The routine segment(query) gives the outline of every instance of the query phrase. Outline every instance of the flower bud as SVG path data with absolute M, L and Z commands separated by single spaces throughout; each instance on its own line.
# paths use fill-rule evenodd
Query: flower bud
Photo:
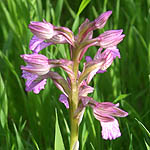
M 48 62 L 48 58 L 46 56 L 39 54 L 32 54 L 28 55 L 30 54 L 24 54 L 26 55 L 21 55 L 21 57 L 25 60 L 23 61 L 27 62 L 27 66 L 21 66 L 21 69 L 31 73 L 39 75 L 43 75 L 49 72 L 50 66 Z
M 107 31 L 101 34 L 98 38 L 98 44 L 96 45 L 103 47 L 101 48 L 106 48 L 115 46 L 120 43 L 123 39 L 125 35 L 121 33 L 124 31 L 122 30 L 111 30 Z
M 32 33 L 41 39 L 49 39 L 53 37 L 55 34 L 56 36 L 56 32 L 54 30 L 54 26 L 52 24 L 45 22 L 47 21 L 41 22 L 32 22 L 34 21 L 30 22 L 29 27 Z
M 94 23 L 95 29 L 100 29 L 104 27 L 108 19 L 112 13 L 112 11 L 108 11 L 103 13 L 102 13 L 99 17 L 94 20 L 95 24 Z

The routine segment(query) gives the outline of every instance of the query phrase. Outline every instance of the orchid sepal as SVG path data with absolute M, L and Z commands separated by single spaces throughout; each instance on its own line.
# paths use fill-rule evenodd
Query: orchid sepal
M 93 73 L 93 75 L 95 71 L 96 72 L 100 69 L 101 69 L 102 66 L 104 62 L 104 60 L 101 60 L 100 62 L 96 60 L 95 61 L 89 62 L 84 64 L 84 68 L 82 73 L 81 74 L 79 78 L 79 83 L 80 83 L 87 78 L 90 73 Z M 90 81 L 86 82 L 89 83 L 89 82 Z

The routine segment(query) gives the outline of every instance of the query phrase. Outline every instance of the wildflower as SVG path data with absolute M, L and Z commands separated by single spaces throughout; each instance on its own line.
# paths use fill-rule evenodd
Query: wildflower
M 86 107 L 90 106 L 93 110 L 93 114 L 96 119 L 99 120 L 102 128 L 102 135 L 103 139 L 110 140 L 115 139 L 121 135 L 118 122 L 115 117 L 126 117 L 128 113 L 120 109 L 118 104 L 114 104 L 110 102 L 97 102 L 90 97 L 88 97 L 88 94 L 93 92 L 94 88 L 88 85 L 96 73 L 104 73 L 111 65 L 116 57 L 120 58 L 120 54 L 119 50 L 117 46 L 123 39 L 125 35 L 122 34 L 123 30 L 112 30 L 106 31 L 97 37 L 93 38 L 93 31 L 104 27 L 108 19 L 112 13 L 112 11 L 108 11 L 103 13 L 97 18 L 90 22 L 87 18 L 80 26 L 76 37 L 71 30 L 65 27 L 57 27 L 43 20 L 43 22 L 32 22 L 29 24 L 29 28 L 34 35 L 33 36 L 29 44 L 29 48 L 33 51 L 33 54 L 26 54 L 21 56 L 27 64 L 26 66 L 20 66 L 23 71 L 22 77 L 26 79 L 26 91 L 32 91 L 37 94 L 43 89 L 46 84 L 47 79 L 49 78 L 53 81 L 56 86 L 62 93 L 59 98 L 59 101 L 64 104 L 67 109 L 70 109 L 71 127 L 71 140 L 70 149 L 78 149 L 79 147 L 78 135 L 77 131 L 84 114 Z M 66 43 L 70 45 L 70 52 L 71 60 L 63 59 L 49 59 L 45 56 L 41 54 L 38 54 L 41 50 L 51 45 L 56 44 L 64 44 Z M 100 46 L 96 54 L 93 59 L 89 56 L 85 57 L 86 61 L 83 65 L 83 69 L 81 73 L 79 70 L 79 65 L 81 60 L 86 52 L 91 46 Z M 64 70 L 67 74 L 67 78 L 65 79 L 59 74 L 56 72 L 54 72 L 56 66 Z M 51 68 L 55 68 L 52 72 Z
M 112 13 L 112 11 L 109 11 L 102 13 L 99 17 L 94 20 L 95 21 L 89 22 L 89 21 L 87 18 L 83 24 L 81 24 L 81 26 L 79 28 L 78 36 L 77 36 L 78 38 L 77 39 L 80 44 L 82 42 L 86 39 L 91 39 L 88 37 L 92 37 L 93 30 L 100 29 L 104 27 L 109 17 Z
M 103 47 L 101 48 L 106 48 L 115 46 L 120 43 L 123 39 L 125 35 L 121 33 L 124 31 L 122 30 L 110 30 L 108 31 L 107 31 L 99 35 L 101 36 L 98 37 L 98 41 L 97 45 Z
M 43 49 L 53 44 L 52 42 L 45 42 L 44 39 L 42 39 L 38 38 L 35 34 L 30 41 L 29 45 L 29 49 L 33 51 L 34 53 L 38 53 Z
M 61 94 L 59 98 L 59 101 L 64 104 L 67 109 L 69 109 L 69 105 L 68 98 L 66 95 L 62 94 Z
M 96 29 L 100 29 L 104 27 L 108 19 L 112 13 L 112 11 L 108 11 L 103 13 L 99 16 L 99 17 L 94 20 L 94 31 Z
M 80 83 L 79 90 L 79 97 L 84 97 L 88 95 L 88 94 L 93 92 L 94 88 L 88 85 L 87 84 L 85 80 L 84 80 Z M 69 106 L 69 98 L 68 93 L 67 95 L 64 91 L 60 90 L 64 93 L 59 96 L 59 101 L 63 103 L 68 110 Z M 67 84 L 70 90 L 71 90 L 71 83 L 69 78 L 67 78 Z M 78 73 L 78 77 L 80 77 L 81 73 L 79 71 Z
M 32 91 L 32 89 L 34 93 L 37 94 L 43 89 L 44 89 L 44 87 L 46 83 L 47 80 L 44 78 L 38 78 L 39 76 L 35 74 L 33 74 L 23 70 L 22 78 L 23 77 L 25 79 L 27 79 L 26 84 L 26 91 Z
M 96 119 L 99 120 L 102 127 L 102 136 L 105 140 L 109 139 L 110 140 L 115 139 L 120 136 L 121 136 L 121 132 L 120 131 L 118 121 L 113 117 L 125 117 L 129 114 L 128 113 L 118 108 L 118 104 L 114 104 L 109 102 L 95 103 L 94 101 L 95 105 L 91 105 L 92 109 L 93 107 L 93 112 Z
M 117 47 L 117 46 L 123 39 L 125 35 L 121 33 L 124 31 L 122 30 L 110 30 L 108 31 L 107 31 L 99 35 L 97 38 L 89 39 L 81 43 L 81 48 L 79 50 L 78 54 L 79 60 L 81 60 L 83 56 L 86 52 L 89 47 L 94 46 L 100 46 L 100 48 L 109 48 L 109 49 L 113 47 Z
M 53 80 L 57 87 L 59 86 L 63 86 L 56 80 L 60 80 L 60 81 L 64 80 L 63 78 L 56 73 L 53 73 L 49 70 L 52 68 L 56 67 L 60 67 L 64 69 L 72 79 L 74 75 L 71 68 L 72 62 L 67 60 L 62 59 L 58 60 L 55 60 L 49 59 L 45 56 L 41 54 L 26 54 L 20 56 L 27 62 L 27 66 L 21 66 L 22 71 L 23 69 L 23 73 L 22 77 L 26 79 L 27 79 L 26 84 L 26 91 L 31 91 L 33 90 L 36 94 L 40 92 L 41 89 L 44 89 L 44 86 L 46 83 L 47 78 L 51 78 Z M 67 83 L 63 83 L 61 84 L 65 84 Z
M 93 109 L 93 113 L 95 118 L 99 121 L 102 128 L 101 134 L 102 134 L 103 139 L 108 140 L 112 140 L 117 138 L 121 136 L 121 133 L 119 128 L 119 124 L 115 117 L 125 117 L 129 114 L 123 110 L 122 111 L 119 107 L 118 109 L 119 105 L 120 104 L 114 104 L 110 102 L 97 102 L 90 97 L 86 96 L 80 96 L 80 102 L 81 102 L 78 107 L 74 114 L 74 117 L 79 118 L 81 123 L 81 121 L 83 116 L 82 116 L 84 112 L 86 107 L 89 106 Z M 67 99 L 66 100 L 67 102 Z
M 84 68 L 81 76 L 79 80 L 80 81 L 86 78 L 87 79 L 86 82 L 89 83 L 90 83 L 90 82 L 96 73 L 102 73 L 106 72 L 106 70 L 112 63 L 115 58 L 118 57 L 120 58 L 120 54 L 118 49 L 114 46 L 115 47 L 111 47 L 106 49 L 102 52 L 102 48 L 99 48 L 99 49 L 96 54 L 93 60 L 92 59 L 90 56 L 86 56 L 86 58 L 85 58 L 87 62 L 84 64 Z
M 44 20 L 42 21 L 44 22 L 30 22 L 29 27 L 31 31 L 34 35 L 30 42 L 29 47 L 34 53 L 37 53 L 44 48 L 50 45 L 55 44 L 60 44 L 69 43 L 70 45 L 74 45 L 74 37 L 72 31 L 65 27 L 56 27 L 49 23 Z
M 97 61 L 99 62 L 104 61 L 103 66 L 102 64 L 101 69 L 98 69 L 100 70 L 94 72 L 94 74 L 91 73 L 92 77 L 89 78 L 91 78 L 97 73 L 102 73 L 106 72 L 107 68 L 111 65 L 113 61 L 116 57 L 120 58 L 120 53 L 116 46 L 112 47 L 110 47 L 106 49 L 102 52 L 102 48 L 99 48 L 99 49 L 96 54 L 93 60 L 92 59 L 90 56 L 86 56 L 85 58 L 87 62 L 88 63 L 94 61 L 92 62 Z
M 81 112 L 85 107 L 90 106 L 93 110 L 94 117 L 99 121 L 100 121 L 101 127 L 102 127 L 102 131 L 101 131 L 103 139 L 108 140 L 108 139 L 110 140 L 115 139 L 121 136 L 121 133 L 119 128 L 119 124 L 117 120 L 113 117 L 125 117 L 129 114 L 128 113 L 124 111 L 119 108 L 118 109 L 119 104 L 114 104 L 110 102 L 100 102 L 102 103 L 97 102 L 90 97 L 86 96 L 87 97 L 81 97 L 81 99 L 80 99 L 82 102 L 80 106 L 77 111 L 77 112 Z
M 30 54 L 32 55 L 28 54 L 24 54 L 26 55 L 21 55 L 21 56 L 25 61 L 25 63 L 26 61 L 28 65 L 26 66 L 21 66 L 21 69 L 31 73 L 39 75 L 43 75 L 49 72 L 49 70 L 51 67 L 51 66 L 48 62 L 48 58 L 46 56 L 39 54 Z
M 32 22 L 34 21 L 30 22 L 29 27 L 32 33 L 38 37 L 38 38 L 43 39 L 50 39 L 55 35 L 57 35 L 57 33 L 54 29 L 54 26 L 52 24 L 48 23 L 44 20 L 43 22 Z

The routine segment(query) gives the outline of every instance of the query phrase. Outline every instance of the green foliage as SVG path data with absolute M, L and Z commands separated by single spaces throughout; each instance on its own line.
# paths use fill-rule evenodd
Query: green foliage
M 150 150 L 150 139 L 149 135 L 150 129 L 150 122 L 149 118 L 150 112 L 150 63 L 150 1 L 127 0 L 121 1 L 122 0 L 110 1 L 106 0 L 102 1 L 98 0 L 77 0 L 74 2 L 67 0 L 49 1 L 51 0 L 1 0 L 0 5 L 0 20 L 1 24 L 0 29 L 0 113 L 0 149 L 5 150 L 40 150 L 69 149 L 69 112 L 65 108 L 58 100 L 60 93 L 49 79 L 44 91 L 37 95 L 30 92 L 25 92 L 25 81 L 21 77 L 20 65 L 24 64 L 20 57 L 21 54 L 27 53 L 31 53 L 28 47 L 29 41 L 32 36 L 27 26 L 31 20 L 41 21 L 44 19 L 58 26 L 67 26 L 76 33 L 80 24 L 87 18 L 92 21 L 101 13 L 107 10 L 114 11 L 103 30 L 93 32 L 95 36 L 107 29 L 123 29 L 126 36 L 122 43 L 119 46 L 121 54 L 121 60 L 117 59 L 105 74 L 97 74 L 91 84 L 95 89 L 93 96 L 97 101 L 106 101 L 119 102 L 122 108 L 129 113 L 128 117 L 119 119 L 122 136 L 114 141 L 106 141 L 101 138 L 101 128 L 98 121 L 95 120 L 92 114 L 91 109 L 87 109 L 80 127 L 79 141 L 81 150 L 132 150 Z M 58 58 L 70 58 L 69 53 L 69 49 L 67 45 L 55 45 L 49 47 L 42 51 L 42 53 L 53 59 Z M 85 54 L 94 57 L 97 48 L 91 47 Z M 60 69 L 60 73 L 64 76 L 64 72 Z
M 86 7 L 90 2 L 92 0 L 82 0 L 82 1 L 79 7 L 77 14 L 78 17 L 81 13 Z
M 65 150 L 63 141 L 60 129 L 58 121 L 58 117 L 57 112 L 56 110 L 56 118 L 55 131 L 55 150 L 61 150 L 59 149 Z

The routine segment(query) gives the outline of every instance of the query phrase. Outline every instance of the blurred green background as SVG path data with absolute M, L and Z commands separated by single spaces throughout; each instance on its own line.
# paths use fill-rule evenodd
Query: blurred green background
M 70 28 L 76 33 L 79 26 L 86 18 L 93 20 L 106 10 L 114 11 L 103 30 L 93 32 L 95 37 L 104 31 L 110 29 L 123 29 L 126 36 L 122 43 L 118 45 L 121 55 L 121 59 L 116 59 L 107 72 L 103 74 L 98 74 L 90 84 L 96 88 L 92 95 L 96 101 L 110 101 L 115 103 L 119 102 L 121 108 L 125 110 L 129 113 L 128 117 L 119 119 L 120 127 L 122 134 L 121 138 L 111 141 L 106 141 L 101 138 L 101 129 L 98 121 L 93 117 L 91 109 L 87 108 L 82 122 L 80 128 L 80 134 L 79 138 L 80 144 L 80 150 L 150 150 L 150 74 L 150 0 L 78 0 L 74 1 L 68 0 L 0 0 L 0 88 L 0 150 L 69 150 L 69 114 L 63 105 L 58 100 L 61 93 L 49 79 L 45 89 L 37 95 L 30 92 L 25 92 L 25 81 L 21 77 L 20 65 L 25 64 L 20 57 L 21 54 L 27 53 L 31 53 L 28 47 L 32 34 L 28 28 L 29 21 L 42 21 L 43 19 L 57 26 L 65 26 Z M 52 45 L 41 52 L 50 58 L 69 58 L 69 49 L 68 45 Z M 92 47 L 87 51 L 86 55 L 94 56 L 98 48 Z M 65 73 L 61 70 L 63 77 Z

